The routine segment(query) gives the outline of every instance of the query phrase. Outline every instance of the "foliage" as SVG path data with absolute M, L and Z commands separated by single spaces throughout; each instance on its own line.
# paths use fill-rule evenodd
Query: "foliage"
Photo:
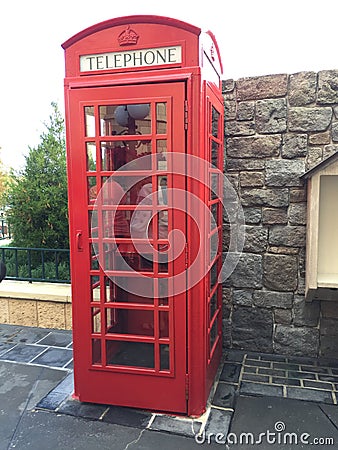
M 52 103 L 52 113 L 49 119 L 49 123 L 45 123 L 46 131 L 40 135 L 40 144 L 34 148 L 29 148 L 29 152 L 25 162 L 25 168 L 17 173 L 12 171 L 5 198 L 8 209 L 7 215 L 14 239 L 12 246 L 31 247 L 64 248 L 69 246 L 68 231 L 67 186 L 65 144 L 64 121 L 58 109 L 56 103 Z

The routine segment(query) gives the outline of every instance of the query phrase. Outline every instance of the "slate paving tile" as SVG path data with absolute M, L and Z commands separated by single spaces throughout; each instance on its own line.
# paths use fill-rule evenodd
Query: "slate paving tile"
M 38 408 L 50 410 L 56 410 L 64 401 L 73 392 L 74 388 L 73 374 L 71 373 L 66 376 L 60 383 L 43 398 L 39 402 L 36 407 Z
M 241 364 L 238 364 L 225 362 L 221 373 L 220 376 L 220 380 L 228 382 L 237 383 L 239 379 L 241 368 Z
M 142 428 L 140 429 L 146 428 L 153 414 L 145 412 L 123 407 L 111 406 L 107 412 L 104 416 L 102 420 L 112 424 L 123 425 L 131 427 Z
M 303 384 L 306 387 L 310 387 L 319 389 L 332 390 L 332 384 L 330 383 L 318 381 L 305 380 L 304 379 Z
M 17 344 L 11 343 L 1 343 L 0 341 L 0 356 L 4 353 L 8 351 L 8 350 L 12 348 Z
M 283 388 L 284 387 L 275 385 L 258 383 L 246 381 L 241 382 L 240 390 L 240 394 L 256 395 L 261 396 L 276 396 L 278 397 L 283 396 Z
M 318 379 L 322 381 L 333 382 L 338 382 L 338 376 L 334 376 L 328 375 L 318 374 Z
M 164 431 L 172 433 L 189 437 L 193 437 L 198 434 L 201 428 L 202 423 L 198 421 L 194 420 L 189 420 L 181 419 L 163 415 L 156 415 L 149 428 L 149 429 L 159 431 Z
M 258 360 L 254 360 L 250 359 L 247 358 L 245 361 L 245 365 L 248 366 L 254 366 L 261 367 L 270 368 L 271 366 L 270 362 Z
M 231 423 L 232 415 L 233 417 L 233 412 L 211 407 L 207 423 L 206 424 L 205 431 L 207 435 L 214 434 L 222 433 L 226 439 L 226 437 L 228 434 Z
M 72 373 L 70 373 L 56 386 L 54 390 L 57 392 L 65 393 L 66 395 L 70 395 L 74 390 L 74 378 Z
M 299 369 L 299 365 L 295 364 L 286 363 L 274 362 L 273 364 L 273 368 L 276 369 L 289 370 L 293 370 L 298 371 Z
M 306 372 L 290 371 L 289 370 L 288 375 L 290 378 L 305 379 L 312 380 L 316 379 L 316 378 L 315 374 Z
M 72 341 L 72 334 L 69 332 L 65 332 L 57 331 L 59 332 L 52 331 L 54 332 L 51 332 L 40 340 L 36 342 L 40 345 L 54 346 L 59 347 L 66 347 L 70 345 Z
M 63 402 L 56 412 L 71 415 L 77 417 L 85 418 L 93 420 L 99 420 L 105 411 L 107 410 L 108 406 L 88 403 L 83 403 L 77 400 L 70 398 L 69 398 L 64 402 Z
M 286 375 L 286 371 L 279 369 L 260 368 L 259 368 L 258 371 L 259 374 L 266 375 L 270 375 L 274 376 L 285 377 Z
M 269 376 L 265 375 L 253 374 L 248 374 L 244 373 L 242 377 L 242 380 L 250 381 L 254 381 L 268 383 L 269 381 Z
M 333 404 L 333 400 L 332 397 L 331 392 L 320 390 L 303 388 L 291 387 L 287 387 L 287 397 L 294 399 L 310 401 L 318 402 L 322 402 L 330 404 Z
M 247 366 L 243 366 L 243 372 L 245 373 L 249 373 L 256 374 L 258 370 L 258 368 L 256 367 Z
M 243 362 L 245 356 L 245 352 L 244 351 L 236 350 L 228 350 L 226 353 L 225 358 L 226 360 L 236 362 L 242 363 L 242 360 Z
M 288 362 L 291 363 L 300 364 L 317 365 L 317 361 L 315 358 L 303 357 L 299 356 L 297 357 L 288 357 Z
M 16 343 L 14 344 L 22 343 L 31 344 L 36 342 L 36 341 L 41 339 L 48 334 L 51 330 L 47 329 L 30 327 L 25 327 L 6 324 L 1 324 L 0 331 L 0 338 L 2 342 L 9 343 Z
M 38 364 L 45 365 L 52 367 L 62 367 L 66 365 L 72 358 L 72 351 L 68 349 L 54 348 L 50 347 L 41 355 L 34 359 L 34 364 Z M 36 347 L 39 348 L 39 346 Z
M 234 405 L 236 390 L 234 386 L 232 385 L 227 384 L 223 382 L 219 382 L 214 395 L 212 402 L 211 402 L 213 406 L 217 406 L 225 408 L 232 408 Z
M 0 359 L 12 361 L 29 363 L 31 361 L 45 350 L 47 349 L 47 347 L 31 345 L 27 344 L 17 344 L 16 346 L 1 355 Z
M 327 374 L 329 373 L 327 368 L 326 368 L 315 366 L 301 365 L 301 370 L 305 372 L 313 372 L 318 373 Z
M 40 409 L 44 409 L 52 411 L 55 411 L 67 397 L 67 396 L 68 395 L 63 392 L 58 392 L 54 390 L 52 390 L 48 395 L 41 399 L 37 405 L 36 404 L 36 408 Z
M 273 377 L 272 380 L 273 383 L 278 384 L 286 385 L 301 386 L 301 381 L 298 379 L 285 378 L 277 377 Z

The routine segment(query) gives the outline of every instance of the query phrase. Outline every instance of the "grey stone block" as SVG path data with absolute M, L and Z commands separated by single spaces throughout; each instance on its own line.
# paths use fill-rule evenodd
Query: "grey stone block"
M 287 112 L 286 101 L 283 97 L 278 99 L 260 100 L 256 101 L 256 128 L 258 132 L 263 134 L 268 133 L 280 133 L 286 131 L 286 120 Z
M 318 95 L 317 102 L 320 104 L 333 104 L 338 103 L 338 70 L 324 70 L 319 72 L 318 85 Z
M 332 108 L 328 107 L 289 107 L 288 119 L 289 131 L 312 132 L 316 132 L 325 131 L 328 127 L 330 123 L 332 116 Z
M 294 291 L 297 286 L 297 277 L 298 265 L 296 256 L 289 255 L 265 254 L 263 262 L 263 279 L 264 285 L 267 289 L 275 291 Z
M 289 192 L 287 188 L 275 188 L 263 189 L 256 188 L 252 189 L 242 189 L 241 194 L 241 200 L 243 206 L 264 206 L 280 208 L 283 207 L 287 207 L 289 204 Z
M 244 251 L 254 253 L 261 253 L 265 251 L 267 247 L 268 243 L 268 229 L 266 228 L 254 226 L 245 226 L 245 234 Z
M 291 106 L 301 106 L 308 105 L 315 102 L 316 98 L 317 78 L 317 74 L 314 72 L 302 72 L 290 75 L 289 80 L 288 100 Z
M 298 157 L 302 157 L 306 156 L 307 152 L 307 134 L 291 133 L 286 133 L 283 138 L 282 151 L 281 153 L 283 158 L 287 158 L 290 159 Z
M 259 291 L 255 291 L 253 295 L 254 304 L 257 306 L 267 308 L 277 307 L 280 308 L 291 308 L 293 300 L 293 293 L 289 293 L 272 291 L 265 291 L 261 290 Z
M 285 187 L 300 186 L 301 184 L 300 176 L 305 173 L 305 164 L 303 160 L 294 160 L 278 159 L 274 159 L 266 162 L 266 186 L 273 187 Z
M 306 227 L 299 225 L 281 226 L 277 225 L 277 226 L 271 228 L 269 238 L 269 243 L 276 246 L 295 247 L 304 247 L 306 243 Z
M 261 255 L 254 254 L 250 253 L 243 253 L 239 258 L 238 263 L 234 270 L 229 279 L 230 283 L 233 287 L 242 288 L 260 288 L 262 285 L 262 259 Z
M 281 97 L 286 95 L 287 91 L 287 84 L 288 78 L 287 74 L 278 74 L 276 75 L 271 75 L 243 78 L 238 79 L 236 83 L 237 91 L 237 97 L 239 101 L 246 100 L 255 100 L 260 99 Z
M 277 156 L 279 155 L 279 153 L 282 141 L 280 135 L 272 135 L 268 136 L 262 136 L 240 137 L 236 137 L 227 139 L 227 154 L 229 157 L 240 158 L 263 158 Z
M 295 327 L 284 325 L 277 325 L 276 328 L 274 338 L 274 351 L 277 353 L 295 356 L 309 356 L 314 357 L 318 355 L 319 339 L 319 330 L 314 328 Z
M 271 310 L 261 308 L 249 307 L 236 307 L 233 312 L 232 319 L 232 336 L 234 348 L 240 348 L 253 351 L 272 351 L 273 316 Z

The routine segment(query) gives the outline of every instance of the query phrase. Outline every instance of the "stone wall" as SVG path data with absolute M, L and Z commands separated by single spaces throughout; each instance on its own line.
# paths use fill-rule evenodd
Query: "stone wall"
M 224 347 L 255 351 L 326 358 L 338 358 L 338 300 L 329 302 L 321 301 L 306 302 L 304 297 L 306 229 L 306 185 L 299 179 L 302 174 L 338 150 L 338 70 L 318 72 L 303 72 L 291 75 L 282 74 L 223 81 L 223 92 L 225 103 L 226 155 L 226 175 L 238 193 L 245 217 L 245 242 L 243 251 L 236 269 L 224 286 Z M 229 229 L 237 224 L 230 223 L 226 215 L 224 226 L 224 251 L 227 251 Z M 228 197 L 228 205 L 234 199 Z

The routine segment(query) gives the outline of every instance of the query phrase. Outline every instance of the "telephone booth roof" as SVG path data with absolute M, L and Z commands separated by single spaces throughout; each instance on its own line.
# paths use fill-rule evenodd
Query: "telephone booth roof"
M 114 54 L 115 59 L 125 56 L 128 51 L 149 50 L 157 50 L 177 45 L 180 53 L 177 63 L 168 65 L 160 61 L 156 64 L 144 64 L 144 68 L 137 65 L 137 69 L 172 68 L 202 66 L 204 54 L 218 74 L 222 74 L 222 65 L 219 48 L 214 35 L 211 31 L 204 32 L 198 27 L 182 21 L 168 17 L 151 15 L 131 15 L 107 20 L 84 29 L 67 40 L 61 46 L 66 52 L 66 77 L 72 77 L 82 75 L 93 75 L 110 72 L 109 67 L 102 65 L 97 68 L 88 70 L 84 69 L 78 61 L 84 56 L 91 57 L 104 54 L 105 56 Z M 125 67 L 114 67 L 114 72 L 121 72 L 135 69 L 135 67 Z M 148 60 L 153 56 L 149 55 Z

